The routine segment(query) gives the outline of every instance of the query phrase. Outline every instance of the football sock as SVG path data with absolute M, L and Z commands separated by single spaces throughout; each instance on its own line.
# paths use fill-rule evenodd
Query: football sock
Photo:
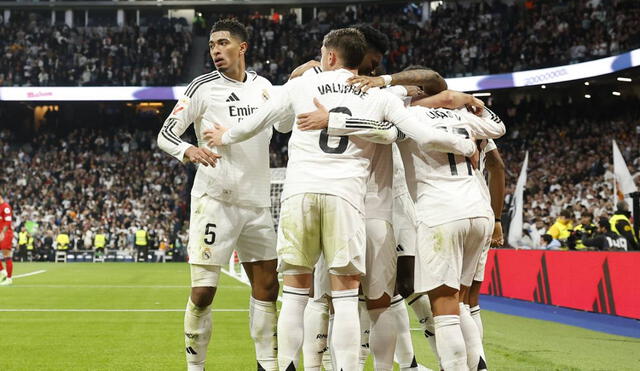
M 481 306 L 477 305 L 469 309 L 470 310 L 471 316 L 474 320 L 478 329 L 480 335 L 481 341 L 483 338 L 483 325 L 480 311 L 480 307 Z
M 303 349 L 304 369 L 312 371 L 320 371 L 322 366 L 322 361 L 323 355 L 327 349 L 327 345 L 329 321 L 329 309 L 327 304 L 311 300 L 307 304 L 304 313 L 304 336 Z
M 389 310 L 393 314 L 392 319 L 394 328 L 397 333 L 395 356 L 401 371 L 410 371 L 417 370 L 417 365 L 413 348 L 410 330 L 410 326 L 407 308 L 401 295 L 397 295 L 392 299 L 392 303 Z
M 427 340 L 433 353 L 440 362 L 440 360 L 436 343 L 434 319 L 429 300 L 428 295 L 416 294 L 414 293 L 407 298 L 407 302 L 411 307 L 416 315 Z
M 461 327 L 465 341 L 467 356 L 467 363 L 470 370 L 474 371 L 479 369 L 479 365 L 483 364 L 480 369 L 485 369 L 486 365 L 482 343 L 482 341 L 477 327 L 473 319 L 470 314 L 469 306 L 462 303 L 460 303 L 460 319 Z
M 277 371 L 277 308 L 275 302 L 260 301 L 252 297 L 250 299 L 250 333 L 255 345 L 256 355 L 256 359 L 259 365 L 266 371 Z
M 4 259 L 0 259 L 0 271 L 4 270 L 3 263 L 2 264 L 3 260 Z
M 7 278 L 12 278 L 13 266 L 13 262 L 11 257 L 5 259 L 7 274 Z
M 200 371 L 204 370 L 207 349 L 211 336 L 212 330 L 211 309 L 211 305 L 204 307 L 196 307 L 189 297 L 185 313 L 184 322 L 185 339 L 187 366 L 189 371 Z
M 327 349 L 324 353 L 322 359 L 323 366 L 326 371 L 334 371 L 334 361 L 332 353 L 331 344 L 332 332 L 335 315 L 330 313 L 329 318 L 329 323 L 327 335 L 328 335 L 327 340 Z
M 299 359 L 299 355 L 303 342 L 304 320 L 304 311 L 309 298 L 309 288 L 298 288 L 287 286 L 283 286 L 282 305 L 277 325 L 278 363 L 281 371 L 296 371 Z
M 395 321 L 393 317 L 394 313 L 389 310 L 391 308 L 379 308 L 369 310 L 369 314 L 371 319 L 370 346 L 374 361 L 374 369 L 377 371 L 391 371 L 393 368 L 393 358 L 395 350 L 395 346 L 397 339 L 397 330 L 395 327 Z
M 360 365 L 360 371 L 364 370 L 365 364 L 370 352 L 370 346 L 369 342 L 370 332 L 370 318 L 366 303 L 366 300 L 363 295 L 360 295 L 359 300 L 358 308 L 359 312 L 360 326 L 361 330 Z
M 345 371 L 358 370 L 360 347 L 360 327 L 358 311 L 358 289 L 352 289 L 350 290 L 344 290 L 332 291 L 332 299 L 335 315 L 331 341 L 332 351 L 335 366 L 334 371 Z
M 446 371 L 468 371 L 465 342 L 460 325 L 460 316 L 456 315 L 441 315 L 434 317 L 435 331 L 437 348 L 441 363 L 441 367 Z

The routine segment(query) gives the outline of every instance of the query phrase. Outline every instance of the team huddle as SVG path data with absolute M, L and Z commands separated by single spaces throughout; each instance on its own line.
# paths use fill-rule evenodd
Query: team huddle
M 478 100 L 469 95 L 447 90 L 446 83 L 436 72 L 417 66 L 392 75 L 378 75 L 379 65 L 388 48 L 388 38 L 374 28 L 364 25 L 330 31 L 323 39 L 320 62 L 309 62 L 292 72 L 290 80 L 277 90 L 265 79 L 244 68 L 248 35 L 243 25 L 233 20 L 220 20 L 212 28 L 208 47 L 217 70 L 194 79 L 167 119 L 158 136 L 159 147 L 182 162 L 199 163 L 192 191 L 189 242 L 192 288 L 185 314 L 184 327 L 188 370 L 203 370 L 212 329 L 211 308 L 221 270 L 235 249 L 253 288 L 250 300 L 250 332 L 255 344 L 257 370 L 298 370 L 302 352 L 305 370 L 361 371 L 370 352 L 376 370 L 393 370 L 394 358 L 402 370 L 418 370 L 410 334 L 406 302 L 414 310 L 442 370 L 487 370 L 487 362 L 482 345 L 482 325 L 477 301 L 489 244 L 501 244 L 502 232 L 499 221 L 504 197 L 504 166 L 493 141 L 506 133 L 504 123 Z M 269 148 L 273 128 L 281 133 L 291 132 L 278 231 L 274 230 L 271 214 Z M 193 122 L 198 144 L 185 143 L 180 137 Z M 277 314 L 278 272 L 283 276 L 282 307 Z M 489 183 L 484 179 L 484 168 L 489 169 Z

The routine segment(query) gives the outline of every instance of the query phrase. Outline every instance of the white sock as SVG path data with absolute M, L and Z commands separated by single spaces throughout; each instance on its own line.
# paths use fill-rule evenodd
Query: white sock
M 319 371 L 321 370 L 323 355 L 327 349 L 327 345 L 329 321 L 329 309 L 327 304 L 311 300 L 307 304 L 304 314 L 304 341 L 303 348 L 304 370 Z
M 260 301 L 250 296 L 250 330 L 251 336 L 254 341 L 256 352 L 256 359 L 259 365 L 266 371 L 277 371 L 277 308 L 275 302 Z
M 391 302 L 392 303 L 389 309 L 393 314 L 394 326 L 396 328 L 397 334 L 395 356 L 401 371 L 412 371 L 418 369 L 412 342 L 408 312 L 402 296 L 396 295 Z
M 334 362 L 331 342 L 332 336 L 332 332 L 335 315 L 330 313 L 329 318 L 328 334 L 327 343 L 328 345 L 326 350 L 323 355 L 322 361 L 325 371 L 334 371 Z
M 417 317 L 432 351 L 439 363 L 441 365 L 440 357 L 439 357 L 436 343 L 434 319 L 429 299 L 427 295 L 415 294 L 415 293 L 407 298 L 408 305 L 410 305 Z
M 277 325 L 278 363 L 281 371 L 289 370 L 293 363 L 294 370 L 297 369 L 301 347 L 303 343 L 304 315 L 305 308 L 309 297 L 309 288 L 298 288 L 287 286 L 283 286 L 282 305 Z
M 195 306 L 189 297 L 186 309 L 184 320 L 185 342 L 187 365 L 189 371 L 200 371 L 204 370 L 206 359 L 206 354 L 212 331 L 211 306 L 203 307 L 205 308 Z
M 395 321 L 393 317 L 393 313 L 387 308 L 376 308 L 368 311 L 371 319 L 370 346 L 374 361 L 374 369 L 377 371 L 392 371 L 393 367 L 393 358 L 395 351 L 395 347 L 397 339 L 397 329 L 395 326 Z
M 362 294 L 359 298 L 359 302 L 358 306 L 359 314 L 361 335 L 360 360 L 360 371 L 363 371 L 368 357 L 370 352 L 370 344 L 369 340 L 370 336 L 371 324 L 369 313 L 367 308 L 366 301 Z
M 469 309 L 470 310 L 471 316 L 474 320 L 478 329 L 480 336 L 481 339 L 483 339 L 483 325 L 480 311 L 480 307 L 481 306 L 477 305 Z
M 359 362 L 360 340 L 360 327 L 358 311 L 358 289 L 332 291 L 332 299 L 335 315 L 331 343 L 335 367 L 335 371 L 349 371 L 358 369 Z
M 465 342 L 467 355 L 467 365 L 471 371 L 477 371 L 480 363 L 480 360 L 483 355 L 482 342 L 477 327 L 470 314 L 469 307 L 463 303 L 459 303 L 460 311 L 460 325 Z
M 442 369 L 446 371 L 468 371 L 465 342 L 460 325 L 460 316 L 456 315 L 441 315 L 434 317 L 436 340 L 438 352 L 440 356 Z

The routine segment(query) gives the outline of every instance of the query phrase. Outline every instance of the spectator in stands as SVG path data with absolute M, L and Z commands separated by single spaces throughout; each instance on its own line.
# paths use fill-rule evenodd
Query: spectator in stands
M 583 244 L 583 240 L 587 239 L 592 238 L 598 228 L 593 223 L 593 215 L 589 212 L 584 212 L 581 217 L 581 223 L 576 226 L 573 231 L 573 241 L 576 242 L 569 246 L 570 250 L 574 248 L 578 250 L 584 249 L 585 245 Z
M 603 251 L 609 250 L 610 251 L 628 251 L 628 244 L 627 239 L 612 231 L 611 230 L 611 226 L 608 219 L 603 217 L 599 221 L 596 233 L 590 238 L 583 238 L 584 244 L 586 248 L 595 249 Z
M 609 220 L 610 224 L 610 228 L 612 232 L 614 232 L 623 237 L 627 240 L 627 247 L 632 250 L 638 250 L 638 243 L 631 222 L 629 218 L 631 215 L 628 209 L 628 204 L 624 201 L 619 201 L 617 204 L 617 209 L 614 214 Z
M 541 236 L 540 241 L 540 249 L 551 250 L 560 250 L 562 246 L 561 242 L 550 235 L 549 234 L 545 234 Z
M 572 218 L 572 214 L 570 210 L 563 210 L 558 217 L 553 225 L 549 229 L 547 233 L 549 235 L 555 240 L 566 241 L 570 236 L 573 229 Z

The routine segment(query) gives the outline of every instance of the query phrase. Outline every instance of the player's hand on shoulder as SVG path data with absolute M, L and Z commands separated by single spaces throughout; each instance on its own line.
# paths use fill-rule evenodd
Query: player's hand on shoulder
M 206 129 L 204 132 L 204 137 L 207 142 L 208 146 L 218 146 L 222 145 L 222 138 L 225 132 L 229 129 L 219 124 L 214 124 L 212 129 Z
M 424 93 L 420 87 L 416 86 L 403 86 L 407 91 L 407 96 L 412 98 L 413 99 L 419 99 L 423 97 L 424 97 Z
M 357 86 L 361 90 L 365 92 L 371 88 L 376 87 L 380 87 L 385 86 L 385 82 L 382 77 L 364 76 L 356 75 L 358 76 L 353 76 L 346 80 L 348 84 Z
M 299 66 L 293 70 L 289 78 L 289 80 L 302 76 L 306 71 L 312 68 L 321 66 L 320 62 L 315 60 L 310 60 L 304 64 Z
M 194 163 L 198 163 L 206 166 L 210 166 L 215 167 L 218 159 L 222 156 L 204 148 L 192 146 L 185 151 L 184 156 L 190 161 Z
M 297 125 L 298 129 L 303 131 L 314 130 L 320 130 L 328 127 L 329 117 L 329 113 L 327 109 L 321 104 L 317 98 L 314 98 L 314 103 L 317 108 L 315 111 L 299 114 L 297 117 Z

